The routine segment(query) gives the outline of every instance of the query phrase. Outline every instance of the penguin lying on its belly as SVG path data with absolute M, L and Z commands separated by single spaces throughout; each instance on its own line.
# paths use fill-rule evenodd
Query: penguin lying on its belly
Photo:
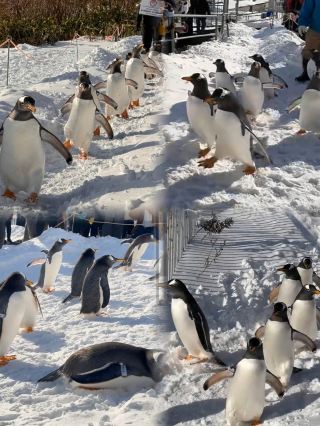
M 237 426 L 243 422 L 250 422 L 251 425 L 261 425 L 260 421 L 265 405 L 265 383 L 269 384 L 275 391 L 280 398 L 284 395 L 284 389 L 279 379 L 267 370 L 264 358 L 262 341 L 255 337 L 248 340 L 247 350 L 243 358 L 235 366 L 216 373 L 204 383 L 203 388 L 205 390 L 224 379 L 230 378 L 231 382 L 228 391 L 226 403 L 226 417 L 229 426 Z
M 32 203 L 37 202 L 39 193 L 43 182 L 45 167 L 45 153 L 43 142 L 49 143 L 66 160 L 67 164 L 72 164 L 72 156 L 57 137 L 42 126 L 33 114 L 36 110 L 35 101 L 32 97 L 27 96 L 19 98 L 14 108 L 3 123 L 0 129 L 0 143 L 1 147 L 0 158 L 0 175 L 5 187 L 4 196 L 16 200 L 16 193 L 23 191 L 29 194 L 26 201 Z
M 78 387 L 90 390 L 123 386 L 126 387 L 131 383 L 137 382 L 139 380 L 158 382 L 162 380 L 163 374 L 154 357 L 154 353 L 162 351 L 151 350 L 122 343 L 114 342 L 109 342 L 105 343 L 97 344 L 79 350 L 70 356 L 63 365 L 56 370 L 44 377 L 38 380 L 38 382 L 49 382 L 54 381 L 63 376 L 67 378 L 72 385 Z

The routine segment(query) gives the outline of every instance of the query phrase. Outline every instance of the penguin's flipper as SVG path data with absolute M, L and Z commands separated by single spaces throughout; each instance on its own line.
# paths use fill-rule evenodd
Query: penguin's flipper
M 189 317 L 194 321 L 199 339 L 204 349 L 209 352 L 213 353 L 213 351 L 210 340 L 210 332 L 208 324 L 206 319 L 204 315 L 199 306 L 195 303 L 192 307 L 192 309 L 190 309 L 188 304 L 188 309 Z
M 106 89 L 107 87 L 107 80 L 100 82 L 94 85 L 93 87 L 97 90 Z
M 70 381 L 71 380 L 82 385 L 86 385 L 103 383 L 121 377 L 125 377 L 130 374 L 129 369 L 127 366 L 121 363 L 111 363 L 98 370 L 94 370 L 90 372 L 76 375 L 70 377 Z
M 288 88 L 288 85 L 284 79 L 278 75 L 273 73 L 273 75 L 274 79 L 278 80 L 285 88 Z
M 49 254 L 49 250 L 45 249 L 41 250 L 41 252 L 45 253 L 47 256 Z
M 39 258 L 35 259 L 28 263 L 27 266 L 28 267 L 36 265 L 41 265 L 45 263 L 46 262 L 46 258 Z
M 74 296 L 71 294 L 70 294 L 61 302 L 64 303 L 65 303 L 72 299 L 73 299 Z
M 69 165 L 70 164 L 71 164 L 73 160 L 71 153 L 67 150 L 63 144 L 56 136 L 46 129 L 40 125 L 40 136 L 42 140 L 43 141 L 49 143 L 55 150 L 59 152 Z
M 60 110 L 62 113 L 62 109 L 68 104 L 72 104 L 73 101 L 75 97 L 75 94 L 74 94 L 68 98 L 63 105 Z
M 284 393 L 285 393 L 285 389 L 284 389 L 282 384 L 279 379 L 268 370 L 267 369 L 266 376 L 266 383 L 272 387 L 279 397 L 283 397 Z
M 213 374 L 210 378 L 206 380 L 203 386 L 204 391 L 205 390 L 208 390 L 210 387 L 219 382 L 225 379 L 227 379 L 233 377 L 234 373 L 234 371 L 229 370 L 231 369 L 226 369 L 224 370 Z
M 270 82 L 265 82 L 267 83 L 262 83 L 262 88 L 265 89 L 283 89 L 285 86 L 284 85 L 280 83 Z
M 27 284 L 31 290 L 33 296 L 39 311 L 42 317 L 43 317 L 43 313 L 39 299 L 36 293 L 36 287 L 38 286 L 32 286 Z
M 121 246 L 123 244 L 131 244 L 134 239 L 132 238 L 128 238 L 130 239 L 127 239 L 121 242 Z
M 110 300 L 110 290 L 107 275 L 103 276 L 102 276 L 100 280 L 100 286 L 102 289 L 103 298 L 102 305 L 101 307 L 104 308 L 107 306 Z
M 125 82 L 127 86 L 130 86 L 136 88 L 134 89 L 138 89 L 138 83 L 135 81 L 134 80 L 125 78 Z
M 302 343 L 310 349 L 310 351 L 315 352 L 317 349 L 316 343 L 306 335 L 294 329 L 292 329 L 292 339 L 295 340 L 296 340 Z
M 2 123 L 0 130 L 0 145 L 2 145 L 3 137 L 4 130 L 3 125 Z
M 151 74 L 158 75 L 162 77 L 163 77 L 163 73 L 160 69 L 145 65 L 144 68 L 144 72 L 147 74 Z
M 112 98 L 105 94 L 98 92 L 97 93 L 98 99 L 103 102 L 104 102 L 109 105 L 116 110 L 117 110 L 118 106 L 117 102 L 112 99 Z
M 276 300 L 279 294 L 280 289 L 279 287 L 275 287 L 275 289 L 274 287 L 270 293 L 269 298 L 269 302 L 272 303 Z
M 297 98 L 291 102 L 287 109 L 287 111 L 290 113 L 291 112 L 300 106 L 302 97 L 298 97 L 300 98 Z
M 264 336 L 265 330 L 265 326 L 261 326 L 256 330 L 255 334 L 255 338 L 256 337 L 260 339 Z
M 70 113 L 72 108 L 72 103 L 66 103 L 60 110 L 62 116 L 63 116 Z
M 108 135 L 109 139 L 113 139 L 113 131 L 111 126 L 109 122 L 105 116 L 101 113 L 97 111 L 95 117 L 96 121 L 104 128 Z
M 271 164 L 272 163 L 270 158 L 263 145 L 263 144 L 259 138 L 254 134 L 250 127 L 248 127 L 245 123 L 241 121 L 242 124 L 249 133 L 255 138 L 258 143 L 258 144 L 266 159 L 268 160 L 269 164 Z
M 62 376 L 62 372 L 61 371 L 62 367 L 61 367 L 56 370 L 41 378 L 37 381 L 38 383 L 41 382 L 49 382 L 57 380 L 58 378 Z
M 320 287 L 320 278 L 314 270 L 313 273 L 312 279 L 315 284 L 319 287 Z

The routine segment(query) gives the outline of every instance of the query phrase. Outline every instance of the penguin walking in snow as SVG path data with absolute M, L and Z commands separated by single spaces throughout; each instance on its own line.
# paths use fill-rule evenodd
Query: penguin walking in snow
M 43 182 L 45 167 L 45 155 L 44 142 L 48 143 L 65 159 L 68 164 L 72 164 L 72 157 L 70 153 L 56 136 L 43 127 L 33 114 L 36 110 L 35 101 L 31 96 L 23 96 L 18 99 L 15 106 L 0 128 L 0 143 L 1 147 L 0 158 L 0 176 L 4 185 L 5 189 L 3 196 L 16 200 L 16 193 L 22 191 L 28 194 L 26 201 L 30 203 L 36 203 Z
M 35 320 L 40 306 L 37 298 L 30 284 L 21 273 L 15 272 L 8 277 L 1 285 L 0 290 L 0 366 L 6 365 L 10 361 L 16 359 L 16 357 L 6 355 L 15 337 L 18 333 L 20 328 L 25 328 L 27 332 L 31 332 L 35 323 Z
M 261 338 L 263 335 L 263 348 L 264 356 L 267 368 L 270 372 L 280 379 L 281 382 L 285 389 L 287 388 L 292 374 L 294 361 L 294 340 L 301 342 L 312 352 L 316 351 L 316 344 L 306 335 L 292 328 L 289 322 L 287 312 L 287 306 L 281 302 L 277 302 L 274 306 L 272 314 L 265 326 L 260 327 L 256 332 L 256 337 Z
M 313 263 L 311 258 L 309 257 L 304 257 L 300 262 L 297 267 L 301 280 L 303 286 L 314 283 L 318 286 L 320 286 L 320 278 L 315 271 L 313 267 Z
M 228 91 L 218 87 L 206 101 L 210 105 L 217 105 L 217 110 L 215 116 L 216 142 L 216 150 L 214 156 L 203 160 L 199 161 L 199 165 L 205 168 L 211 168 L 220 159 L 228 157 L 235 160 L 239 161 L 245 165 L 244 173 L 248 175 L 255 173 L 256 169 L 252 156 L 253 144 L 253 138 L 256 139 L 266 159 L 270 162 L 270 159 L 261 142 L 251 129 L 251 125 L 245 113 L 244 109 L 236 97 Z
M 207 79 L 203 74 L 196 73 L 189 76 L 182 77 L 183 80 L 193 83 L 193 91 L 188 93 L 188 97 L 186 105 L 188 120 L 191 127 L 200 138 L 202 142 L 206 145 L 206 148 L 200 150 L 197 157 L 204 157 L 210 152 L 215 142 L 215 136 L 214 121 L 215 113 L 214 109 L 209 107 L 205 101 L 210 95 Z
M 277 272 L 283 272 L 285 275 L 280 285 L 272 290 L 270 294 L 269 299 L 270 303 L 274 303 L 275 301 L 284 303 L 288 306 L 291 306 L 293 304 L 296 297 L 302 288 L 302 284 L 300 275 L 297 268 L 292 264 L 287 264 L 277 269 Z
M 124 256 L 123 260 L 115 269 L 122 267 L 124 267 L 128 270 L 132 270 L 133 265 L 135 265 L 143 255 L 147 249 L 150 243 L 153 243 L 157 241 L 153 234 L 142 234 L 135 238 L 130 244 Z
M 156 353 L 162 351 L 151 350 L 127 344 L 115 342 L 107 342 L 89 346 L 79 350 L 71 355 L 61 367 L 42 378 L 37 382 L 49 382 L 57 380 L 61 376 L 66 377 L 72 386 L 91 390 L 95 390 L 105 388 L 116 388 L 122 386 L 126 388 L 128 385 L 146 381 L 161 382 L 163 375 L 155 357 Z
M 299 117 L 300 129 L 297 133 L 297 135 L 304 135 L 307 131 L 312 132 L 320 136 L 320 69 L 314 75 L 312 79 L 301 97 L 298 98 L 291 103 L 288 109 L 289 112 L 300 106 L 300 112 Z
M 97 91 L 91 84 L 89 76 L 83 72 L 79 78 L 79 83 L 76 89 L 75 94 L 68 99 L 61 109 L 62 114 L 70 113 L 68 120 L 64 127 L 65 139 L 64 145 L 70 150 L 75 145 L 80 151 L 80 159 L 85 160 L 88 158 L 88 154 L 92 139 L 92 134 L 98 134 L 99 132 L 94 133 L 97 123 L 104 128 L 109 138 L 113 139 L 113 131 L 108 121 L 101 111 L 100 104 L 100 100 L 111 105 L 115 110 L 117 107 L 117 103 L 109 97 Z
M 233 81 L 233 77 L 230 75 L 225 66 L 225 62 L 221 59 L 217 59 L 214 63 L 216 66 L 215 80 L 215 84 L 216 88 L 223 88 L 229 91 L 235 95 L 236 93 L 236 89 Z M 212 75 L 211 73 L 210 76 Z
M 178 334 L 184 346 L 188 350 L 188 355 L 184 359 L 189 361 L 195 359 L 199 362 L 209 361 L 221 365 L 225 365 L 214 353 L 211 344 L 209 327 L 205 316 L 200 307 L 183 282 L 177 279 L 172 279 L 167 283 L 158 285 L 161 287 L 167 288 L 172 297 L 171 304 L 171 311 L 174 324 Z
M 261 113 L 264 101 L 264 94 L 263 85 L 259 77 L 261 66 L 259 62 L 254 62 L 251 66 L 248 76 L 244 78 L 243 82 L 243 86 L 241 92 L 241 98 L 242 104 L 247 114 L 251 115 L 255 118 Z
M 73 298 L 79 298 L 81 294 L 84 281 L 85 277 L 87 273 L 94 263 L 96 250 L 89 248 L 82 253 L 73 270 L 71 281 L 71 293 L 64 299 L 62 303 L 65 303 Z
M 250 56 L 250 58 L 257 62 L 261 64 L 260 72 L 259 73 L 260 79 L 262 84 L 266 84 L 264 89 L 266 98 L 269 99 L 273 98 L 275 96 L 275 92 L 274 88 L 270 87 L 269 88 L 267 84 L 272 83 L 279 83 L 284 87 L 288 87 L 287 83 L 279 76 L 276 74 L 271 70 L 268 62 L 266 62 L 262 55 L 258 54 L 253 54 L 255 55 Z
M 108 280 L 108 273 L 113 264 L 124 259 L 118 259 L 110 255 L 106 255 L 95 261 L 95 262 L 86 275 L 83 284 L 81 298 L 81 308 L 80 313 L 86 316 L 98 315 L 103 307 L 104 308 L 109 304 L 110 296 L 110 290 Z
M 230 378 L 231 382 L 228 390 L 226 404 L 226 418 L 229 426 L 237 426 L 243 422 L 253 425 L 261 425 L 260 421 L 265 405 L 265 383 L 269 384 L 275 391 L 280 398 L 284 395 L 284 389 L 279 379 L 267 370 L 264 358 L 262 341 L 255 337 L 248 340 L 247 349 L 243 358 L 234 366 L 216 373 L 205 382 L 203 386 L 205 390 L 224 379 Z
M 61 238 L 54 243 L 50 250 L 41 250 L 46 254 L 46 258 L 39 258 L 35 259 L 28 264 L 27 267 L 41 264 L 40 276 L 37 284 L 34 288 L 41 287 L 44 293 L 54 292 L 54 285 L 62 263 L 63 253 L 63 247 L 72 240 Z

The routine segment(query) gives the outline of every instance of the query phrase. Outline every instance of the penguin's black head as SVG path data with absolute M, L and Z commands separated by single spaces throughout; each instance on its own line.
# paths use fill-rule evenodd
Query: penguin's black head
M 178 298 L 185 299 L 189 292 L 187 288 L 183 282 L 181 280 L 177 279 L 171 279 L 169 282 L 163 285 L 159 284 L 159 286 L 164 287 L 168 289 L 173 299 L 174 298 Z
M 126 56 L 126 59 L 127 61 L 132 58 L 132 53 L 130 52 L 128 52 Z
M 195 85 L 202 81 L 207 81 L 206 77 L 202 74 L 198 73 L 195 73 L 189 76 L 182 77 L 181 79 L 192 83 L 194 85 Z
M 277 302 L 274 306 L 273 313 L 271 317 L 271 319 L 281 321 L 286 321 L 288 320 L 287 313 L 287 307 L 285 303 L 281 302 Z
M 319 67 L 320 65 L 320 51 L 316 49 L 314 50 L 313 50 L 312 54 L 312 58 L 314 61 L 317 67 Z
M 263 346 L 262 342 L 259 338 L 255 337 L 254 337 L 250 339 L 249 340 L 247 344 L 247 350 L 245 356 L 245 358 L 264 359 L 263 352 Z
M 64 246 L 65 245 L 71 242 L 73 240 L 69 239 L 66 239 L 62 238 L 58 240 L 59 243 Z
M 110 74 L 119 73 L 121 73 L 121 66 L 123 62 L 122 58 L 118 57 L 107 66 L 106 70 L 110 72 Z
M 301 280 L 299 273 L 295 265 L 291 264 L 287 264 L 277 269 L 277 272 L 284 272 L 286 276 L 286 278 L 294 280 Z
M 86 256 L 91 257 L 91 256 L 95 256 L 95 254 L 97 250 L 97 249 L 88 248 L 83 254 Z
M 135 58 L 140 58 L 141 53 L 143 53 L 144 45 L 142 44 L 138 44 L 140 45 L 135 46 L 132 51 L 132 57 Z
M 300 262 L 298 266 L 299 267 L 303 269 L 311 269 L 312 267 L 312 259 L 309 257 L 304 257 Z
M 226 69 L 224 60 L 220 59 L 218 59 L 214 62 L 214 66 L 215 64 L 217 68 L 217 72 L 223 72 L 227 73 L 227 70 Z
M 258 63 L 263 64 L 265 61 L 262 55 L 258 54 L 254 54 L 254 55 L 248 57 L 254 60 L 255 61 L 260 62 Z
M 305 289 L 309 292 L 314 296 L 316 296 L 320 295 L 320 289 L 314 285 L 312 284 L 308 284 L 303 288 Z
M 259 78 L 259 73 L 261 68 L 261 64 L 257 61 L 254 61 L 251 65 L 251 66 L 250 70 L 249 75 L 254 77 Z
M 206 102 L 210 105 L 214 105 L 218 104 L 224 99 L 226 95 L 230 93 L 228 90 L 222 88 L 218 88 L 214 90 L 214 91 L 210 96 L 205 99 L 205 103 Z
M 91 84 L 91 82 L 89 74 L 85 71 L 81 71 L 79 75 L 79 84 L 84 83 L 85 83 L 89 85 Z
M 224 60 L 220 59 L 218 59 L 214 62 L 212 63 L 216 65 L 217 65 L 217 66 L 221 64 L 224 64 L 225 63 Z
M 111 255 L 106 255 L 102 257 L 98 260 L 99 263 L 104 265 L 108 267 L 106 268 L 110 268 L 117 262 L 124 260 L 125 259 L 120 259 L 115 257 Z
M 26 112 L 25 111 L 34 113 L 36 112 L 35 101 L 31 96 L 25 96 L 19 98 L 16 104 L 15 109 L 22 112 L 22 111 Z

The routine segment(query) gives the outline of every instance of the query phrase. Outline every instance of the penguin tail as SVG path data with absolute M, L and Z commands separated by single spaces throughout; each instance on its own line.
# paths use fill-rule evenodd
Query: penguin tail
M 64 303 L 65 303 L 71 300 L 74 296 L 71 294 L 70 294 L 61 302 Z
M 37 381 L 38 383 L 41 382 L 51 382 L 56 380 L 62 375 L 61 371 L 61 367 L 56 370 L 41 378 Z

